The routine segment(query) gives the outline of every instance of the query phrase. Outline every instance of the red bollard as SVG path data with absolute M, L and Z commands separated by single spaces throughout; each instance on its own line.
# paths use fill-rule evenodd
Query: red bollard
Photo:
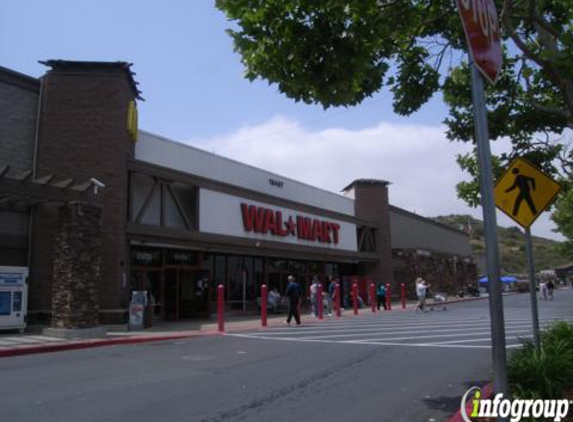
M 340 284 L 336 282 L 335 287 L 335 299 L 336 317 L 341 317 L 341 301 Z
M 323 319 L 323 308 L 322 289 L 322 285 L 320 282 L 317 287 L 316 297 L 317 315 L 318 319 L 321 320 Z
M 387 310 L 391 311 L 391 288 L 390 284 L 386 284 L 386 296 Z
M 220 332 L 224 332 L 224 286 L 221 284 L 219 284 L 217 289 L 218 293 L 217 302 L 217 309 L 218 327 L 218 331 Z
M 405 309 L 406 307 L 406 293 L 405 284 L 403 283 L 401 283 L 401 295 L 402 309 Z
M 267 310 L 268 290 L 266 284 L 262 284 L 261 287 L 261 299 L 260 303 L 261 309 L 261 321 L 262 327 L 267 327 Z
M 370 285 L 370 289 L 371 307 L 372 313 L 376 313 L 376 296 L 375 285 L 376 284 L 372 283 Z
M 354 315 L 357 315 L 358 313 L 358 287 L 357 283 L 353 283 L 352 286 L 352 293 L 353 307 Z

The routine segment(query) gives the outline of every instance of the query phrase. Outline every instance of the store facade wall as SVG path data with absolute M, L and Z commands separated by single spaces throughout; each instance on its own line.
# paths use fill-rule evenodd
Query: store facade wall
M 404 283 L 407 287 L 407 291 L 410 297 L 415 298 L 415 281 L 416 277 L 422 277 L 432 285 L 432 290 L 436 292 L 444 292 L 450 295 L 454 295 L 465 291 L 469 285 L 477 285 L 477 266 L 471 254 L 471 247 L 468 234 L 464 232 L 394 206 L 390 206 L 390 221 L 392 241 L 392 259 L 393 273 L 397 284 Z
M 15 174 L 32 168 L 33 164 L 39 91 L 40 91 L 40 83 L 37 79 L 0 67 L 0 170 L 5 164 L 10 166 L 10 174 Z M 0 209 L 0 265 L 13 266 L 28 266 L 28 245 L 30 212 L 26 210 L 10 210 Z
M 472 253 L 467 233 L 399 208 L 394 206 L 390 206 L 390 213 L 392 244 L 392 248 L 416 248 L 439 251 L 444 253 L 455 254 L 462 256 L 468 256 Z
M 0 158 L 34 168 L 36 179 L 52 173 L 82 181 L 94 178 L 106 185 L 102 191 L 101 260 L 98 304 L 101 322 L 124 322 L 130 293 L 134 290 L 149 290 L 154 297 L 156 317 L 172 320 L 209 315 L 215 298 L 215 286 L 220 283 L 226 287 L 228 311 L 255 310 L 261 283 L 266 283 L 284 293 L 288 274 L 295 274 L 306 288 L 312 275 L 367 276 L 376 283 L 391 283 L 397 290 L 397 283 L 419 274 L 432 276 L 436 271 L 453 272 L 453 283 L 466 271 L 459 264 L 469 253 L 469 242 L 464 234 L 437 226 L 431 221 L 388 205 L 388 182 L 376 180 L 358 180 L 350 184 L 343 196 L 140 130 L 136 142 L 128 126 L 130 107 L 139 96 L 128 65 L 123 63 L 71 62 L 52 61 L 45 63 L 52 69 L 40 81 L 23 76 L 18 83 L 0 81 L 0 89 L 13 96 L 20 92 L 18 110 L 12 110 L 7 102 L 0 103 L 0 118 L 13 128 L 0 134 L 13 144 L 3 143 Z M 55 205 L 39 205 L 33 222 L 30 293 L 30 317 L 44 321 L 50 319 L 54 257 L 53 239 L 57 236 Z M 446 261 L 456 256 L 453 268 L 438 268 L 418 251 Z M 27 220 L 21 223 L 19 235 L 23 246 L 27 241 Z M 17 228 L 8 218 L 2 218 L 0 224 Z M 37 138 L 37 147 L 30 148 L 30 142 Z M 408 251 L 408 260 L 397 255 Z M 9 256 L 3 251 L 0 260 Z
M 132 261 L 132 272 L 138 279 L 131 282 L 140 283 L 154 291 L 154 298 L 160 307 L 173 308 L 173 290 L 178 292 L 179 315 L 183 317 L 182 310 L 201 307 L 190 305 L 192 298 L 201 298 L 212 303 L 216 284 L 224 284 L 227 292 L 226 302 L 229 310 L 254 310 L 256 306 L 261 284 L 266 283 L 284 293 L 288 274 L 295 274 L 306 289 L 313 274 L 318 274 L 326 281 L 328 275 L 357 275 L 359 261 L 377 262 L 382 259 L 389 261 L 389 253 L 384 257 L 373 251 L 361 251 L 357 239 L 357 226 L 371 226 L 371 222 L 359 219 L 354 214 L 354 201 L 337 194 L 319 189 L 290 179 L 145 132 L 140 132 L 136 148 L 136 158 L 131 164 L 130 219 L 128 230 L 133 252 L 140 255 L 145 250 L 147 259 L 157 258 L 155 270 Z M 174 263 L 158 262 L 173 253 L 180 254 L 182 247 L 194 255 L 193 264 L 179 267 L 177 277 L 167 274 Z M 172 311 L 157 309 L 157 314 L 168 319 L 173 318 Z M 169 286 L 175 277 L 179 287 Z M 185 304 L 181 298 L 186 294 L 189 304 Z

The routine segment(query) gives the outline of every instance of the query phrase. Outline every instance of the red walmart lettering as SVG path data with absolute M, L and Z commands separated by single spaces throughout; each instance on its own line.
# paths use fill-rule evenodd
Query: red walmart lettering
M 283 215 L 281 211 L 274 211 L 267 208 L 241 203 L 241 208 L 243 224 L 245 231 L 266 234 L 270 234 L 283 237 L 290 236 L 295 236 L 299 239 L 304 240 L 315 241 L 328 244 L 339 244 L 339 237 L 340 225 L 335 223 L 298 215 L 294 218 L 290 215 L 287 220 L 283 222 Z

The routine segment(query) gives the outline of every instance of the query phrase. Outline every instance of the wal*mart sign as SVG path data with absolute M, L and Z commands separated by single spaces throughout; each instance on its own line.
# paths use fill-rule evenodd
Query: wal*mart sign
M 501 39 L 497 12 L 493 0 L 456 0 L 457 5 L 461 18 L 469 48 L 473 57 L 475 64 L 482 74 L 493 84 L 496 82 L 502 65 Z
M 241 203 L 241 210 L 244 228 L 248 232 L 253 232 L 265 234 L 270 234 L 283 237 L 288 236 L 293 236 L 303 240 L 316 241 L 322 243 L 328 243 L 338 244 L 340 225 L 333 222 L 328 222 L 299 215 L 284 217 L 282 212 L 263 207 Z

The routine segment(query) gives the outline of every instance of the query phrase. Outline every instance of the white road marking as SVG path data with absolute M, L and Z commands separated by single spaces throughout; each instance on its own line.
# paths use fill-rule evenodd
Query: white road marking
M 470 339 L 460 340 L 449 341 L 439 342 L 433 342 L 431 343 L 435 345 L 440 344 L 466 343 L 469 342 L 477 342 L 486 341 L 491 342 L 491 337 L 487 337 L 489 338 Z M 526 334 L 528 335 L 520 336 L 514 336 L 506 337 L 506 341 L 509 340 L 517 340 L 521 339 L 532 338 L 532 334 Z
M 303 319 L 305 326 L 296 328 L 286 327 L 259 330 L 254 332 L 228 335 L 251 339 L 274 340 L 297 342 L 357 345 L 453 348 L 487 350 L 491 349 L 491 326 L 488 309 L 465 309 L 458 308 L 445 312 L 414 313 L 410 312 L 371 314 L 367 313 L 357 316 L 346 316 L 342 319 L 329 318 L 322 321 Z M 521 308 L 511 308 L 505 310 L 506 346 L 508 350 L 522 346 L 519 340 L 532 338 L 532 324 L 530 309 L 525 306 Z M 540 326 L 543 327 L 556 320 L 573 321 L 573 315 L 562 309 L 540 308 Z
M 467 335 L 480 334 L 471 332 L 475 330 L 479 331 L 484 329 L 488 327 L 465 327 L 463 328 L 459 328 L 449 329 L 445 328 L 436 330 L 432 329 L 431 332 L 436 333 L 444 332 L 446 333 L 459 331 L 464 333 L 461 335 Z M 367 333 L 347 333 L 345 334 L 325 335 L 321 336 L 299 337 L 297 338 L 304 339 L 336 338 L 339 337 L 352 337 L 363 336 Z M 406 334 L 427 333 L 428 331 L 426 328 L 425 330 L 403 331 L 389 331 L 390 334 Z M 524 327 L 522 328 L 526 330 L 531 324 L 513 324 L 510 328 Z M 377 330 L 370 333 L 373 334 L 383 333 L 389 330 Z M 506 333 L 507 331 L 508 326 L 506 324 Z

